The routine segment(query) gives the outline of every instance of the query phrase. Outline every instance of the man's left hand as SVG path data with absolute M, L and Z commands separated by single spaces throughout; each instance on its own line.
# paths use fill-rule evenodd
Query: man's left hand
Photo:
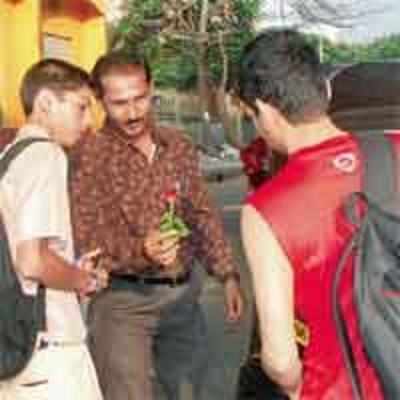
M 228 279 L 224 284 L 225 303 L 226 317 L 227 321 L 232 322 L 237 322 L 241 319 L 243 312 L 244 306 L 244 302 L 242 292 L 239 283 L 236 279 Z

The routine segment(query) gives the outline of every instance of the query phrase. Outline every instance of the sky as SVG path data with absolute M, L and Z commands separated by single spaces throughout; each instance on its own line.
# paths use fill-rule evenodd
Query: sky
M 331 4 L 340 3 L 350 4 L 353 9 L 360 10 L 364 15 L 357 18 L 351 21 L 352 28 L 340 29 L 324 26 L 313 27 L 312 31 L 318 31 L 322 32 L 329 38 L 333 40 L 352 42 L 369 42 L 379 37 L 395 33 L 400 33 L 400 0 L 325 0 L 331 2 Z M 282 20 L 289 24 L 299 24 L 299 20 L 290 20 L 290 18 L 281 18 L 282 12 L 285 16 L 290 15 L 290 8 L 282 8 L 281 3 L 282 0 L 265 0 L 265 10 L 269 17 L 270 22 L 272 17 L 277 25 L 282 24 Z M 290 4 L 290 0 L 285 1 Z
M 370 0 L 370 8 L 374 7 L 375 10 L 370 11 L 370 15 L 355 23 L 354 27 L 347 32 L 342 32 L 340 35 L 349 40 L 358 41 L 366 41 L 368 42 L 382 36 L 400 32 L 400 0 Z

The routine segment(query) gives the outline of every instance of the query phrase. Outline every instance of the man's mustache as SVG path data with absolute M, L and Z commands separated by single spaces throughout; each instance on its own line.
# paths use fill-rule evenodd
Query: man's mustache
M 137 118 L 135 119 L 130 119 L 125 122 L 125 125 L 133 125 L 143 121 L 143 118 Z

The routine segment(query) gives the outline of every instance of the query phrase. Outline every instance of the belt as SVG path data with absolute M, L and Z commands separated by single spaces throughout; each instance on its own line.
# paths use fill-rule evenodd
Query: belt
M 49 347 L 67 347 L 81 345 L 85 342 L 72 341 L 68 342 L 48 340 L 44 338 L 40 338 L 37 345 L 37 350 L 41 350 L 45 349 Z
M 189 281 L 191 273 L 189 272 L 185 273 L 176 277 L 157 277 L 134 275 L 113 275 L 111 279 L 112 282 L 120 282 L 139 283 L 147 285 L 165 285 L 176 286 L 181 285 Z

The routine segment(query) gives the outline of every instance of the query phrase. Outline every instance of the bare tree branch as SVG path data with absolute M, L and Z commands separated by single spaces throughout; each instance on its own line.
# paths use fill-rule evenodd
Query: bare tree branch
M 202 4 L 200 20 L 199 27 L 199 33 L 201 34 L 205 34 L 207 31 L 208 20 L 209 12 L 209 0 L 202 0 Z
M 279 0 L 281 17 L 286 20 L 297 19 L 297 24 L 311 26 L 317 24 L 321 24 L 341 28 L 348 28 L 354 26 L 354 24 L 366 17 L 382 12 L 384 10 L 382 7 L 374 6 L 367 0 Z

